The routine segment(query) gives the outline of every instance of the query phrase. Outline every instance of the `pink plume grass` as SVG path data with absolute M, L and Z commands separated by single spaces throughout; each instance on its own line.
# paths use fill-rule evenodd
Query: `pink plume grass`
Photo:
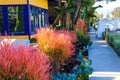
M 49 74 L 50 67 L 50 63 L 48 57 L 39 50 L 32 48 L 34 47 L 19 45 L 13 45 L 8 43 L 10 42 L 4 42 L 2 46 L 0 43 L 0 80 L 49 80 L 50 78 L 50 72 Z

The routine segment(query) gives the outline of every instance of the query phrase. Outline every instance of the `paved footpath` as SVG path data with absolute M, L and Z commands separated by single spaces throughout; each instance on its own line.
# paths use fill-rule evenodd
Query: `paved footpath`
M 93 44 L 90 48 L 89 51 L 89 59 L 92 60 L 92 64 L 91 66 L 94 70 L 93 74 L 89 76 L 89 80 L 120 80 L 120 57 L 117 56 L 117 55 L 111 47 L 104 41 L 100 39 L 95 38 L 95 35 L 93 34 L 91 34 L 91 39 L 93 40 Z

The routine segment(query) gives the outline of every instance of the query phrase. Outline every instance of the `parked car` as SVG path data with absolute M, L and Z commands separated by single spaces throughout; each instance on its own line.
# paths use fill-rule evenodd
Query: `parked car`
M 116 28 L 115 33 L 120 34 L 120 28 L 118 29 L 117 30 Z
M 107 29 L 108 28 L 110 31 L 114 31 L 115 29 L 114 25 L 112 24 L 107 24 L 105 25 Z

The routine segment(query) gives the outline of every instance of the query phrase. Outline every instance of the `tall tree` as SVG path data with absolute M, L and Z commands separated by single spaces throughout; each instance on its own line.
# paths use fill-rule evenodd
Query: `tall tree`
M 53 25 L 54 25 L 58 24 L 58 20 L 60 24 L 61 22 L 60 26 L 64 26 L 62 25 L 66 26 L 65 29 L 68 25 L 69 27 L 70 22 L 72 22 L 71 19 L 72 21 L 72 16 L 75 11 L 76 7 L 76 0 L 64 0 L 64 2 L 61 0 L 59 2 L 59 6 L 57 6 L 54 8 L 55 10 L 58 14 L 58 15 L 55 20 Z
M 81 10 L 81 14 L 80 15 L 82 19 L 86 22 L 86 26 L 89 27 L 90 23 L 92 17 L 96 17 L 94 14 L 95 10 L 100 7 L 102 6 L 93 7 L 93 6 L 95 2 L 95 0 L 82 0 Z
M 76 24 L 76 22 L 78 15 L 80 11 L 81 3 L 82 5 L 82 0 L 77 0 L 77 8 L 75 12 L 75 14 L 73 18 L 73 24 Z
M 58 14 L 58 15 L 55 20 L 53 25 L 59 24 L 58 23 L 59 20 L 60 26 L 64 25 L 66 28 L 69 28 L 69 26 L 72 26 L 72 30 L 75 25 L 78 17 L 80 17 L 85 20 L 90 19 L 88 18 L 95 16 L 93 14 L 96 8 L 99 8 L 97 7 L 93 7 L 95 8 L 91 7 L 94 5 L 95 1 L 95 0 L 59 0 L 59 6 L 57 6 L 56 5 L 55 10 Z M 64 1 L 64 5 L 63 6 L 63 1 Z M 84 13 L 81 13 L 82 12 Z
M 120 17 L 120 7 L 116 7 L 111 13 L 113 17 L 113 18 L 117 18 Z

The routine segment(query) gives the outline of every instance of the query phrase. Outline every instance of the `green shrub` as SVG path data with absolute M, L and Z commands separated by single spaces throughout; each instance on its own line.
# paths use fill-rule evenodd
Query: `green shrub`
M 102 38 L 105 39 L 105 32 L 102 32 Z
M 119 35 L 115 33 L 109 33 L 111 32 L 107 33 L 107 42 L 108 42 L 110 46 L 112 46 L 118 55 L 120 56 L 120 35 Z
M 77 43 L 79 44 L 83 44 L 84 46 L 88 46 L 86 45 L 91 46 L 92 45 L 92 41 L 90 41 L 90 36 L 86 35 L 83 35 L 83 32 L 79 31 L 75 32 L 77 33 Z
M 30 43 L 36 43 L 36 39 L 35 38 L 31 38 L 30 41 Z
M 112 44 L 113 38 L 117 35 L 113 33 L 111 33 L 110 32 L 106 34 L 107 40 L 107 41 L 111 46 Z
M 120 38 L 118 36 L 118 39 L 114 39 L 113 43 L 113 47 L 115 51 L 116 51 L 119 56 L 120 56 Z

